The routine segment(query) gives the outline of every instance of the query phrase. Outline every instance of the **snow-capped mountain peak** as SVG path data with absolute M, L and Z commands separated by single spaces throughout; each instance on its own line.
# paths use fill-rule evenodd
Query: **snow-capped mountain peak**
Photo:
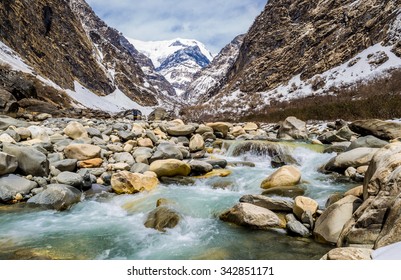
M 134 45 L 136 49 L 144 54 L 151 59 L 156 69 L 171 55 L 180 50 L 184 49 L 188 47 L 198 46 L 202 54 L 206 57 L 212 62 L 213 56 L 207 49 L 204 44 L 196 40 L 192 39 L 186 39 L 178 38 L 170 40 L 158 41 L 143 41 L 129 38 L 128 40 Z
M 192 80 L 194 74 L 203 68 L 209 65 L 213 59 L 213 55 L 207 49 L 203 43 L 193 39 L 187 39 L 175 38 L 177 39 L 162 41 L 150 41 L 146 42 L 133 39 L 128 39 L 138 51 L 150 58 L 156 70 L 166 78 L 172 84 L 178 96 L 185 92 L 189 84 Z

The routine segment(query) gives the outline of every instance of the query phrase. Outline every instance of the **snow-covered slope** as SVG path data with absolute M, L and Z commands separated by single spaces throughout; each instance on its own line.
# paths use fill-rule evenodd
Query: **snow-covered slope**
M 185 91 L 184 97 L 191 104 L 198 103 L 202 103 L 208 100 L 216 93 L 214 90 L 224 83 L 227 73 L 234 63 L 238 56 L 241 44 L 245 35 L 239 35 L 232 40 L 228 45 L 224 47 L 208 66 L 195 74 L 193 80 Z
M 157 71 L 161 74 L 172 84 L 176 91 L 177 95 L 182 95 L 193 78 L 193 75 L 206 66 L 212 61 L 213 56 L 201 42 L 194 40 L 177 38 L 177 39 L 162 41 L 152 41 L 146 42 L 133 39 L 128 39 L 135 47 L 138 50 L 151 59 Z
M 74 81 L 74 90 L 68 89 L 64 89 L 54 82 L 35 73 L 33 67 L 29 66 L 18 54 L 9 47 L 0 41 L 0 66 L 8 68 L 13 71 L 19 71 L 27 74 L 40 81 L 44 84 L 55 89 L 61 93 L 65 94 L 72 99 L 71 102 L 74 107 L 81 108 L 88 108 L 112 113 L 116 113 L 130 109 L 139 109 L 145 115 L 147 115 L 155 108 L 150 106 L 143 106 L 137 103 L 128 97 L 118 88 L 113 92 L 105 96 L 99 96 L 79 83 L 78 81 Z

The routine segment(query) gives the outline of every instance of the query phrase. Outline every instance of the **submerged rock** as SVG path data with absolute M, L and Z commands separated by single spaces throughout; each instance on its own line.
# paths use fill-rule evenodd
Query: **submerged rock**
M 179 223 L 180 219 L 180 215 L 174 210 L 168 207 L 164 206 L 159 206 L 151 212 L 148 215 L 146 222 L 144 223 L 145 227 L 149 228 L 153 228 L 159 231 L 164 232 L 166 231 L 166 228 L 174 228 Z

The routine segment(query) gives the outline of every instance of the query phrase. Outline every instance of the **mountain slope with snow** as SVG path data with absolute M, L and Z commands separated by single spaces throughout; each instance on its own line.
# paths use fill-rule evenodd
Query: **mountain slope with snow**
M 399 0 L 380 1 L 376 0 L 356 1 L 352 0 L 336 1 L 270 0 L 247 33 L 241 46 L 238 56 L 226 75 L 224 82 L 216 85 L 210 98 L 201 100 L 203 104 L 197 104 L 194 110 L 209 116 L 225 115 L 240 118 L 252 115 L 262 115 L 269 111 L 280 110 L 291 105 L 300 106 L 301 102 L 320 96 L 337 96 L 351 88 L 374 81 L 388 79 L 390 73 L 397 73 L 392 70 L 401 69 L 401 9 Z M 190 111 L 187 115 L 195 115 Z
M 150 41 L 146 42 L 133 39 L 128 39 L 135 47 L 138 50 L 151 59 L 157 71 L 165 77 L 175 89 L 177 95 L 182 95 L 193 78 L 193 75 L 208 65 L 213 60 L 213 56 L 202 43 L 195 40 L 177 38 L 177 39 L 162 41 Z

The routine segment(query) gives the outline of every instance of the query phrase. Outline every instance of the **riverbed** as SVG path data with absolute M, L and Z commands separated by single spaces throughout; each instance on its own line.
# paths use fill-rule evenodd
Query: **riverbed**
M 234 158 L 229 147 L 220 153 L 211 156 L 225 159 L 229 162 L 245 161 L 254 163 L 256 167 L 242 166 L 227 166 L 232 172 L 231 176 L 198 180 L 194 186 L 165 185 L 161 183 L 155 191 L 130 195 L 116 195 L 112 193 L 104 192 L 88 197 L 65 212 L 28 208 L 23 205 L 0 206 L 0 259 L 7 259 L 172 259 L 290 259 L 319 259 L 333 246 L 316 243 L 313 238 L 289 237 L 284 230 L 280 229 L 264 231 L 247 229 L 220 221 L 219 214 L 236 204 L 241 196 L 248 194 L 261 194 L 260 182 L 275 170 L 271 167 L 269 155 L 249 151 Z M 318 168 L 335 155 L 318 152 L 307 145 L 295 145 L 291 148 L 293 157 L 297 159 L 302 175 L 302 187 L 305 191 L 305 195 L 316 200 L 322 210 L 329 195 L 335 192 L 344 192 L 356 184 L 338 183 L 329 176 L 318 172 Z M 156 201 L 161 198 L 167 199 L 181 216 L 179 224 L 163 233 L 144 226 L 147 214 L 156 207 Z

